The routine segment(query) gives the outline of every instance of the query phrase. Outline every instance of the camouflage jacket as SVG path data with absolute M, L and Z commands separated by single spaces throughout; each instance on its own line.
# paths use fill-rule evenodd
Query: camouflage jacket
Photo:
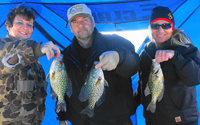
M 37 43 L 32 39 L 17 40 L 12 37 L 8 36 L 5 38 L 0 40 L 0 125 L 40 125 L 43 119 L 45 110 L 45 104 L 47 83 L 45 80 L 45 73 L 38 59 L 34 54 L 33 46 Z

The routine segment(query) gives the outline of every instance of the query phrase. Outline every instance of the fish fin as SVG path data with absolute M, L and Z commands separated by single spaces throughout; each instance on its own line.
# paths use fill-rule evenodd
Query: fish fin
M 58 114 L 61 110 L 62 111 L 66 112 L 67 111 L 67 107 L 65 101 L 60 102 L 62 101 L 58 101 L 56 107 L 56 111 Z
M 105 100 L 105 87 L 101 97 L 99 99 L 96 103 L 96 105 L 97 107 L 101 105 Z
M 87 114 L 89 117 L 93 117 L 94 115 L 94 109 L 89 107 L 87 107 L 80 112 L 83 114 Z
M 159 103 L 162 99 L 164 94 L 165 86 L 163 84 L 163 89 L 157 100 L 158 100 Z
M 51 77 L 51 81 L 52 79 L 54 82 L 55 78 L 55 73 L 56 72 L 52 73 Z
M 80 93 L 78 97 L 81 102 L 83 102 L 87 100 L 88 98 L 88 94 L 86 90 L 86 87 L 88 86 L 84 85 L 83 85 L 81 89 Z
M 100 84 L 101 80 L 101 78 L 99 78 L 96 83 L 95 86 L 98 86 Z
M 50 73 L 48 73 L 46 77 L 46 81 L 50 76 Z
M 104 79 L 104 86 L 110 87 L 109 86 L 108 82 Z
M 147 82 L 146 87 L 144 91 L 145 96 L 149 96 L 147 95 L 151 94 L 149 87 L 149 82 L 148 84 Z
M 70 90 L 66 91 L 67 96 L 70 98 L 72 94 L 72 83 L 70 79 L 69 82 L 69 89 Z
M 156 108 L 156 104 L 150 103 L 149 104 L 146 110 L 150 110 L 153 114 L 155 112 Z
M 84 85 L 86 85 L 89 78 L 90 73 L 90 71 L 87 75 Z
M 51 97 L 53 100 L 57 98 L 57 95 L 54 91 L 50 85 L 51 89 L 50 88 L 51 92 Z

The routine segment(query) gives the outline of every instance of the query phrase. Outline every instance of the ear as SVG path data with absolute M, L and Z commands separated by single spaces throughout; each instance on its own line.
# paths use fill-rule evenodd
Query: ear
M 93 19 L 93 27 L 95 27 L 95 21 Z
M 68 25 L 70 25 L 70 29 L 73 34 L 73 30 L 70 24 Z
M 7 25 L 6 24 L 6 28 L 9 32 L 10 31 L 10 27 Z

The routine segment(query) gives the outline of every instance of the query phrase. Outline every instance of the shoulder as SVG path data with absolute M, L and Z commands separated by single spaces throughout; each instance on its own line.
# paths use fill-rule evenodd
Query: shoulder
M 174 49 L 184 56 L 185 55 L 186 55 L 190 53 L 199 53 L 199 52 L 198 48 L 193 45 L 194 44 L 189 43 L 185 44 L 187 46 L 178 46 Z
M 66 55 L 64 54 L 69 53 L 71 46 L 71 44 L 69 45 L 61 51 L 61 54 Z
M 147 43 L 146 43 L 144 48 L 156 48 L 156 46 L 155 42 L 151 41 Z

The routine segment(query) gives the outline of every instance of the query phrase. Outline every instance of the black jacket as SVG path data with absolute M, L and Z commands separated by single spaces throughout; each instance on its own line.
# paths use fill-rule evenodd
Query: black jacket
M 130 120 L 130 117 L 133 113 L 133 102 L 132 96 L 133 94 L 131 76 L 135 74 L 138 70 L 139 61 L 139 57 L 137 53 L 135 53 L 134 46 L 132 43 L 122 37 L 115 35 L 103 35 L 99 33 L 95 27 L 93 34 L 92 51 L 86 62 L 85 66 L 82 71 L 82 66 L 79 60 L 79 56 L 75 49 L 74 42 L 78 42 L 75 36 L 70 46 L 69 46 L 62 52 L 64 55 L 64 61 L 69 75 L 72 81 L 73 87 L 73 93 L 70 99 L 66 96 L 65 100 L 67 104 L 67 113 L 62 112 L 58 113 L 58 120 L 70 120 L 73 125 L 80 125 L 84 124 L 97 125 L 103 124 L 104 125 L 114 125 L 123 124 L 127 119 Z M 106 91 L 105 100 L 99 107 L 95 107 L 94 111 L 94 115 L 91 119 L 86 115 L 80 113 L 88 104 L 85 102 L 79 102 L 78 97 L 81 88 L 85 81 L 87 74 L 92 66 L 94 61 L 99 61 L 99 57 L 102 53 L 106 51 L 111 51 L 109 50 L 114 50 L 118 52 L 120 56 L 120 60 L 119 64 L 115 70 L 109 71 L 104 71 L 104 75 L 110 87 L 106 87 Z
M 140 54 L 139 75 L 139 85 L 137 90 L 134 96 L 136 96 L 138 104 L 142 103 L 143 107 L 143 114 L 146 120 L 146 125 L 177 125 L 175 118 L 180 117 L 182 121 L 177 124 L 185 124 L 189 125 L 189 123 L 197 121 L 199 116 L 197 105 L 196 94 L 196 89 L 195 85 L 200 84 L 200 54 L 197 48 L 191 44 L 187 44 L 187 46 L 183 46 L 174 44 L 170 39 L 160 50 L 175 50 L 175 54 L 173 58 L 167 61 L 161 63 L 161 68 L 163 72 L 164 78 L 164 84 L 165 86 L 164 95 L 161 101 L 156 103 L 156 109 L 155 113 L 150 113 L 152 112 L 146 110 L 147 107 L 151 100 L 151 94 L 145 97 L 144 92 L 149 77 L 150 69 L 152 61 L 155 57 L 155 53 L 157 49 L 155 43 L 151 41 L 152 42 L 147 43 L 144 49 Z

